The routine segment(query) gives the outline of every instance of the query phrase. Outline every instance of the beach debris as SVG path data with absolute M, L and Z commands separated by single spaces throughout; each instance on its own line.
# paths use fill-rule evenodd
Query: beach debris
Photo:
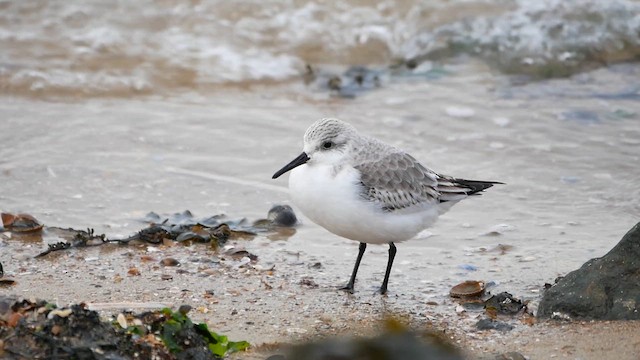
M 259 257 L 255 255 L 246 250 L 244 247 L 230 247 L 224 251 L 224 254 L 230 256 L 235 259 L 241 259 L 246 257 L 250 259 L 252 261 L 256 261 Z
M 188 244 L 195 243 L 210 243 L 215 250 L 230 240 L 251 240 L 259 233 L 264 233 L 268 236 L 273 236 L 278 240 L 285 240 L 295 233 L 294 227 L 297 223 L 297 219 L 291 207 L 287 205 L 276 205 L 269 210 L 268 217 L 254 226 L 245 219 L 229 220 L 222 215 L 216 215 L 203 218 L 195 218 L 189 210 L 163 217 L 153 212 L 148 213 L 142 221 L 149 222 L 149 226 L 128 237 L 119 239 L 108 239 L 105 234 L 96 235 L 93 229 L 79 230 L 69 228 L 49 227 L 45 228 L 47 234 L 56 236 L 64 240 L 49 244 L 47 250 L 35 256 L 42 257 L 54 252 L 78 247 L 97 246 L 109 243 L 115 243 L 125 245 L 133 242 L 160 245 L 169 245 L 173 242 Z M 8 218 L 9 224 L 13 224 L 9 218 L 3 214 L 3 219 Z
M 479 320 L 475 325 L 478 330 L 490 330 L 507 331 L 511 330 L 515 327 L 507 323 L 487 318 Z
M 16 283 L 16 281 L 11 279 L 3 278 L 4 274 L 4 270 L 1 261 L 0 264 L 0 287 L 7 286 L 15 285 Z
M 506 292 L 502 292 L 487 299 L 484 304 L 485 310 L 491 316 L 495 317 L 495 315 L 513 315 L 517 314 L 521 311 L 526 308 L 526 305 L 520 300 L 513 297 L 510 293 Z
M 512 250 L 514 247 L 513 245 L 505 244 L 499 244 L 494 247 L 488 250 L 488 251 L 493 252 L 499 252 L 499 255 L 504 255 L 508 252 Z
M 640 320 L 640 312 L 637 307 L 640 302 L 640 256 L 640 221 L 625 234 L 618 244 L 602 257 L 589 260 L 578 269 L 556 280 L 555 284 L 544 291 L 542 299 L 538 307 L 537 316 L 541 318 L 554 317 L 555 314 L 562 314 L 561 318 L 582 319 L 617 320 Z
M 9 231 L 17 233 L 23 233 L 36 232 L 41 231 L 44 225 L 38 222 L 36 218 L 31 215 L 27 214 L 21 214 L 1 213 L 1 217 L 4 228 Z
M 176 312 L 168 308 L 136 314 L 128 312 L 118 314 L 113 321 L 101 321 L 97 312 L 88 309 L 85 304 L 78 304 L 65 308 L 57 309 L 55 305 L 42 301 L 23 300 L 0 296 L 0 341 L 3 358 L 32 358 L 51 359 L 56 358 L 101 359 L 220 359 L 234 352 L 246 350 L 250 344 L 245 341 L 231 341 L 225 336 L 212 331 L 203 323 L 194 324 L 188 316 L 191 306 L 181 306 Z
M 58 242 L 53 244 L 49 244 L 47 250 L 35 256 L 37 257 L 41 257 L 53 252 L 68 249 L 74 247 L 81 247 L 98 246 L 108 242 L 110 242 L 104 234 L 96 235 L 93 229 L 81 230 L 77 230 L 69 228 L 65 229 L 54 227 L 48 227 L 47 232 L 55 233 L 59 237 L 68 240 L 65 242 Z
M 485 282 L 481 281 L 473 280 L 468 280 L 463 282 L 452 287 L 450 291 L 450 296 L 456 298 L 475 298 L 480 297 L 483 293 L 485 289 Z
M 308 288 L 318 288 L 319 286 L 313 279 L 313 278 L 309 276 L 306 276 L 302 277 L 299 283 L 301 285 Z

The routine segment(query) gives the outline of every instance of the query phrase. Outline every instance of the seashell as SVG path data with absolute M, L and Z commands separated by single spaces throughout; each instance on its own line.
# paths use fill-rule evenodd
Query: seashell
M 450 297 L 463 298 L 476 297 L 480 296 L 483 292 L 485 288 L 485 284 L 483 281 L 467 280 L 451 288 L 450 293 Z

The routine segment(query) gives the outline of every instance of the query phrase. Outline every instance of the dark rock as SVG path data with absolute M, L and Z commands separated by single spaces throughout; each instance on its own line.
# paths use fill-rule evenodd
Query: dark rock
M 545 291 L 539 306 L 537 316 L 541 318 L 548 318 L 560 314 L 576 319 L 631 320 L 640 320 L 640 222 L 633 227 L 611 251 L 602 257 L 589 260 L 581 268 L 570 273 L 558 280 L 556 284 Z
M 269 210 L 268 215 L 268 219 L 272 221 L 273 225 L 280 226 L 291 227 L 297 225 L 297 218 L 292 208 L 288 205 L 275 205 Z
M 270 356 L 265 360 L 286 360 L 286 359 L 283 355 L 277 354 L 275 355 Z
M 515 328 L 511 325 L 504 322 L 497 321 L 486 318 L 478 321 L 475 326 L 479 330 L 488 330 L 509 331 Z
M 387 331 L 375 337 L 369 338 L 350 338 L 346 337 L 334 338 L 296 345 L 289 349 L 285 357 L 288 360 L 345 360 L 349 359 L 368 360 L 395 360 L 418 359 L 459 360 L 465 359 L 461 353 L 445 339 L 435 334 L 418 335 L 410 331 L 396 329 L 398 330 Z
M 486 309 L 494 309 L 499 314 L 513 315 L 517 313 L 525 307 L 521 300 L 514 298 L 511 294 L 506 292 L 503 292 L 493 296 L 486 301 L 484 305 Z
M 521 353 L 517 352 L 510 352 L 506 353 L 500 354 L 496 356 L 496 360 L 526 360 L 526 359 Z

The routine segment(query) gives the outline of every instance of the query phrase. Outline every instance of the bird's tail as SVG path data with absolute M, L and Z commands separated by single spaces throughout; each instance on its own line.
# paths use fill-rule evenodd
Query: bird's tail
M 479 193 L 491 187 L 496 184 L 504 184 L 500 182 L 490 181 L 481 181 L 450 178 L 442 177 L 438 179 L 438 190 L 440 193 L 440 202 L 457 201 L 471 195 L 480 195 Z

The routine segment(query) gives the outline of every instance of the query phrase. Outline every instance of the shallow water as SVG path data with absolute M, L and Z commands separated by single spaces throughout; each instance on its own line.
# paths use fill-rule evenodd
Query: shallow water
M 372 295 L 383 278 L 387 247 L 370 246 L 363 260 L 353 304 L 340 306 L 346 297 L 331 290 L 337 284 L 346 283 L 357 252 L 357 243 L 334 236 L 305 219 L 290 240 L 270 240 L 262 236 L 241 245 L 259 256 L 259 265 L 278 269 L 272 277 L 232 267 L 220 276 L 204 276 L 200 259 L 215 256 L 208 247 L 176 247 L 152 253 L 158 257 L 175 256 L 189 274 L 177 275 L 172 283 L 159 280 L 159 274 L 170 270 L 140 264 L 139 255 L 149 251 L 143 248 L 83 249 L 45 259 L 30 259 L 47 245 L 0 235 L 0 258 L 6 274 L 19 281 L 12 293 L 70 302 L 160 301 L 174 306 L 182 302 L 207 303 L 203 290 L 215 287 L 219 303 L 209 304 L 218 317 L 228 321 L 225 330 L 257 342 L 279 340 L 278 334 L 296 335 L 315 325 L 317 314 L 353 314 L 366 318 L 386 307 L 430 318 L 436 314 L 450 314 L 456 306 L 447 298 L 450 287 L 467 278 L 495 283 L 494 291 L 506 290 L 521 298 L 536 300 L 543 284 L 578 267 L 589 258 L 604 255 L 639 218 L 640 212 L 640 138 L 637 64 L 619 64 L 566 78 L 524 83 L 495 71 L 494 66 L 469 58 L 449 58 L 435 78 L 417 72 L 385 78 L 383 86 L 352 99 L 337 98 L 295 79 L 277 84 L 256 82 L 257 78 L 222 69 L 215 74 L 230 73 L 246 86 L 222 85 L 199 71 L 217 65 L 194 62 L 196 77 L 209 85 L 178 82 L 169 69 L 164 80 L 152 80 L 142 93 L 131 90 L 131 83 L 146 77 L 124 71 L 125 82 L 95 80 L 106 73 L 92 70 L 86 79 L 77 68 L 71 77 L 52 78 L 56 64 L 78 61 L 82 54 L 45 57 L 42 85 L 13 82 L 39 66 L 21 60 L 24 48 L 46 55 L 49 44 L 39 48 L 19 43 L 4 53 L 0 105 L 0 211 L 28 212 L 49 226 L 92 228 L 111 237 L 127 237 L 145 225 L 138 221 L 148 212 L 169 213 L 190 209 L 197 217 L 225 213 L 231 218 L 261 219 L 273 204 L 289 202 L 285 178 L 271 181 L 271 175 L 300 152 L 304 130 L 317 118 L 334 116 L 350 122 L 359 130 L 402 148 L 437 172 L 464 178 L 501 181 L 507 185 L 493 187 L 482 196 L 463 201 L 415 239 L 399 244 L 387 301 Z M 84 21 L 92 21 L 62 3 L 50 2 L 46 10 L 25 10 L 28 16 L 42 16 L 62 7 Z M 35 43 L 41 42 L 46 24 L 42 28 L 25 24 L 12 35 L 22 39 L 35 30 Z M 235 308 L 258 325 L 239 328 L 229 314 Z M 130 265 L 143 268 L 142 278 L 128 278 L 125 274 Z M 311 311 L 310 319 L 297 321 L 291 317 L 302 307 Z M 309 275 L 320 288 L 301 288 L 299 280 Z M 260 278 L 286 290 L 265 293 Z M 167 2 L 177 12 L 165 19 L 179 20 L 181 6 Z M 236 287 L 250 293 L 262 289 L 251 297 L 233 295 Z M 280 67 L 274 79 L 295 78 Z M 139 71 L 162 72 L 168 68 L 142 66 Z M 496 6 L 477 2 L 477 13 Z M 126 277 L 122 284 L 112 282 L 115 273 Z M 124 6 L 104 23 L 109 28 Z M 88 13 L 100 11 L 100 6 L 88 4 Z M 513 246 L 503 254 L 497 248 L 500 244 Z M 14 11 L 3 12 L 4 25 Z M 17 3 L 4 3 L 5 9 L 15 9 Z M 308 60 L 296 52 L 297 64 Z M 307 267 L 320 261 L 321 270 Z M 159 9 L 139 5 L 154 14 Z M 159 51 L 157 56 L 171 57 L 171 53 Z M 280 326 L 274 334 L 264 331 Z M 638 3 L 615 2 L 633 7 Z M 237 55 L 245 61 L 253 55 Z M 199 314 L 208 321 L 213 315 Z M 134 20 L 123 19 L 124 27 Z
M 515 292 L 524 294 L 529 287 L 537 287 L 593 257 L 604 254 L 638 218 L 640 193 L 637 188 L 640 131 L 637 124 L 638 103 L 625 98 L 604 99 L 581 92 L 590 83 L 608 83 L 612 93 L 629 86 L 619 72 L 637 76 L 637 66 L 601 70 L 574 78 L 514 87 L 504 86 L 504 79 L 470 64 L 455 68 L 455 75 L 435 81 L 398 82 L 353 100 L 325 99 L 292 87 L 259 87 L 250 92 L 228 90 L 205 99 L 88 100 L 64 103 L 4 97 L 1 104 L 5 130 L 2 134 L 2 211 L 31 213 L 47 225 L 80 228 L 90 226 L 113 237 L 130 235 L 142 226 L 137 220 L 149 211 L 168 213 L 188 209 L 200 216 L 225 213 L 232 217 L 262 218 L 273 203 L 287 203 L 286 180 L 270 180 L 272 173 L 300 152 L 303 130 L 317 118 L 337 115 L 363 131 L 406 150 L 438 172 L 462 177 L 505 181 L 506 185 L 494 187 L 481 197 L 465 200 L 441 218 L 437 225 L 414 240 L 400 245 L 392 288 L 400 292 L 423 293 L 422 283 L 433 289 L 423 296 L 441 296 L 450 285 L 470 277 L 494 281 Z M 289 251 L 301 251 L 327 264 L 326 285 L 346 278 L 358 244 L 338 238 L 305 220 L 295 236 L 284 245 Z M 360 286 L 371 288 L 379 282 L 386 259 L 386 247 L 372 247 L 365 258 Z M 515 247 L 504 255 L 491 251 L 500 243 Z M 552 93 L 563 92 L 561 101 Z

